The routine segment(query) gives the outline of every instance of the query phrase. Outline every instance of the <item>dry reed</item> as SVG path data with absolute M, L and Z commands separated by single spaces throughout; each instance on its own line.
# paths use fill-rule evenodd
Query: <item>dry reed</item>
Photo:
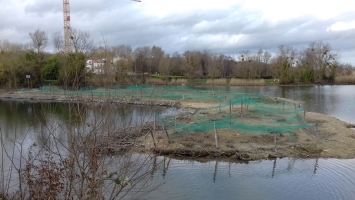
M 333 83 L 338 84 L 355 84 L 355 76 L 351 75 L 340 75 L 342 76 L 338 76 L 335 78 L 335 82 Z
M 161 79 L 152 78 L 148 78 L 146 81 L 146 84 L 160 85 L 164 85 L 165 83 L 165 81 Z
M 172 85 L 184 85 L 182 84 L 186 85 L 187 83 L 187 79 L 174 79 L 169 83 Z

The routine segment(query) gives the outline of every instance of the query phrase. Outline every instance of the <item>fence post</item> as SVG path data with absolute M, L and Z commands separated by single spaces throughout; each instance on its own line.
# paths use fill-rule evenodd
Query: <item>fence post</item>
M 176 127 L 177 122 L 176 121 L 176 114 L 177 110 L 176 112 L 177 109 L 175 108 L 174 121 L 174 126 Z
M 315 126 L 316 124 L 316 130 L 317 142 L 317 146 L 319 143 L 319 137 L 318 128 L 318 124 L 316 122 Z
M 306 111 L 304 109 L 304 122 L 306 122 Z
M 243 99 L 241 99 L 241 118 L 243 118 Z
M 165 130 L 165 125 L 162 126 L 164 132 L 166 133 L 169 143 L 171 143 L 171 140 L 169 135 L 166 129 Z
M 219 112 L 221 112 L 221 101 L 220 99 L 219 106 Z
M 274 151 L 277 152 L 277 148 L 276 139 L 276 135 L 275 128 L 273 128 L 274 136 Z
M 214 121 L 214 130 L 215 142 L 217 150 L 219 147 L 218 141 L 218 137 L 216 128 L 216 124 Z
M 232 107 L 231 109 L 232 101 L 230 99 L 230 122 L 229 122 L 231 125 L 231 115 Z
M 156 130 L 156 114 L 154 112 L 154 117 L 153 128 L 154 134 Z
M 155 149 L 156 148 L 156 144 L 153 132 L 151 131 L 150 131 L 152 138 Z

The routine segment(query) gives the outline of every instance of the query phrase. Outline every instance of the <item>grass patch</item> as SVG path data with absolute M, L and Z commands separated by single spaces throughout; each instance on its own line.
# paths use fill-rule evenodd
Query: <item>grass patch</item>
M 278 79 L 264 79 L 265 84 L 268 85 L 278 85 L 279 83 Z
M 152 74 L 149 76 L 152 78 L 161 79 L 165 80 L 167 78 L 170 80 L 183 79 L 186 77 L 182 76 L 166 76 L 162 75 Z
M 58 80 L 43 80 L 43 85 L 57 85 L 58 84 Z
M 233 86 L 258 86 L 265 85 L 265 83 L 264 79 L 240 79 L 232 78 L 230 81 L 230 85 Z
M 206 84 L 207 79 L 190 79 L 186 82 L 188 82 L 188 84 L 194 84 L 192 85 L 197 84 Z
M 215 85 L 219 85 L 223 86 L 228 85 L 228 83 L 227 79 L 223 78 L 219 79 L 207 79 L 206 84 L 211 85 L 211 84 Z

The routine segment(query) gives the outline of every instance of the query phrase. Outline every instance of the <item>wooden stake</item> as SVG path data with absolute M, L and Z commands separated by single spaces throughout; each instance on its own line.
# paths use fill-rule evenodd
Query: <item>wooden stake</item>
M 231 104 L 232 104 L 230 99 L 230 125 L 231 123 L 231 110 L 232 112 Z
M 166 129 L 165 130 L 165 125 L 163 125 L 163 131 L 166 133 L 169 143 L 171 143 L 171 140 L 169 135 Z
M 216 128 L 216 124 L 214 121 L 214 132 L 215 140 L 216 148 L 218 149 L 219 148 L 218 139 Z
M 221 100 L 219 103 L 219 112 L 221 112 Z
M 304 122 L 306 122 L 306 111 L 304 109 Z
M 156 148 L 156 144 L 154 136 L 153 131 L 150 131 L 154 145 L 155 149 Z
M 274 135 L 274 143 L 275 149 L 274 149 L 276 153 L 277 151 L 276 139 L 276 135 L 275 128 L 273 129 Z
M 156 116 L 154 112 L 154 116 L 153 129 L 153 130 L 155 134 L 156 126 Z
M 316 124 L 316 130 L 317 142 L 317 146 L 319 142 L 319 137 L 318 128 L 318 124 L 316 122 L 315 126 Z
M 241 118 L 243 118 L 243 99 L 241 99 Z

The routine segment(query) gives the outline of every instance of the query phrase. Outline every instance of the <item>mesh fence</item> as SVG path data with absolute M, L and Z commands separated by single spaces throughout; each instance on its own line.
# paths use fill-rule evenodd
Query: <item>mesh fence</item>
M 215 129 L 224 129 L 256 134 L 277 133 L 284 133 L 299 129 L 308 127 L 310 125 L 303 121 L 303 117 L 304 111 L 298 108 L 295 103 L 287 101 L 277 100 L 252 93 L 247 90 L 238 88 L 218 89 L 201 89 L 184 86 L 155 86 L 151 85 L 135 86 L 124 86 L 116 85 L 111 87 L 101 88 L 89 87 L 76 90 L 64 90 L 58 87 L 45 86 L 35 91 L 42 94 L 61 95 L 76 97 L 106 97 L 120 99 L 149 99 L 181 101 L 193 101 L 210 102 L 212 106 L 196 113 L 192 113 L 183 117 L 171 116 L 155 116 L 158 124 L 163 125 L 168 129 L 174 129 L 176 133 L 183 134 L 183 133 L 206 132 L 212 131 Z M 32 90 L 24 90 L 21 92 L 35 92 Z
M 175 130 L 176 133 L 210 132 L 216 129 L 223 129 L 255 134 L 278 133 L 285 133 L 307 127 L 310 125 L 303 121 L 303 117 L 304 111 L 300 109 L 296 109 L 293 103 L 268 102 L 265 98 L 249 99 L 250 98 L 232 101 L 227 104 L 225 100 L 223 105 L 209 108 L 208 111 L 202 111 L 196 114 L 192 114 L 184 119 L 179 121 L 175 116 L 167 117 L 163 117 L 157 116 L 157 121 L 161 124 L 167 126 Z

